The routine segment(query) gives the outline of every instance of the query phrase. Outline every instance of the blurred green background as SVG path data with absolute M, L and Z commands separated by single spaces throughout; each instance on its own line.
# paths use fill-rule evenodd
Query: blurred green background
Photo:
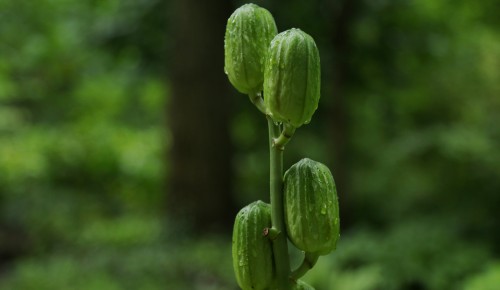
M 243 1 L 147 0 L 46 0 L 26 1 L 0 0 L 0 290 L 237 289 L 231 263 L 231 230 L 236 211 L 257 198 L 268 202 L 267 123 L 245 97 L 231 88 L 223 69 L 223 41 L 226 19 Z M 254 1 L 272 12 L 280 31 L 297 26 L 313 36 L 319 47 L 322 63 L 322 94 L 319 108 L 310 124 L 299 129 L 285 152 L 285 169 L 305 156 L 327 164 L 333 172 L 340 195 L 342 232 L 337 252 L 321 259 L 305 279 L 319 290 L 376 290 L 380 289 L 479 290 L 500 290 L 500 37 L 499 1 L 493 0 L 336 0 Z

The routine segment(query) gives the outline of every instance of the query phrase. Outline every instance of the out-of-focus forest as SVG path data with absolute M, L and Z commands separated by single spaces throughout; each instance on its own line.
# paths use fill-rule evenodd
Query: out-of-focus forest
M 234 216 L 241 207 L 257 199 L 268 201 L 268 163 L 266 121 L 244 96 L 231 87 L 223 69 L 223 40 L 226 20 L 243 1 L 147 0 L 106 0 L 92 1 L 50 0 L 22 1 L 0 0 L 0 290 L 237 289 L 231 263 L 231 233 Z M 319 290 L 457 290 L 497 290 L 500 284 L 500 33 L 499 2 L 495 0 L 336 0 L 286 1 L 254 1 L 273 13 L 279 32 L 297 26 L 313 36 L 320 50 L 322 69 L 322 92 L 319 107 L 310 124 L 299 128 L 285 151 L 285 169 L 306 155 L 330 166 L 337 184 L 341 209 L 341 238 L 336 252 L 320 259 L 316 267 L 303 278 Z

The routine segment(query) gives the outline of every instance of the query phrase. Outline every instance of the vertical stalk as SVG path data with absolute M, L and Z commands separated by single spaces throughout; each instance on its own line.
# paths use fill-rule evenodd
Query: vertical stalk
M 279 126 L 274 124 L 273 120 L 268 116 L 270 159 L 270 197 L 272 212 L 272 226 L 279 234 L 273 241 L 273 247 L 276 275 L 276 288 L 280 290 L 288 290 L 291 288 L 289 279 L 290 271 L 290 262 L 289 260 L 286 233 L 284 222 L 283 187 L 283 151 L 273 145 L 273 140 L 279 136 L 280 134 Z

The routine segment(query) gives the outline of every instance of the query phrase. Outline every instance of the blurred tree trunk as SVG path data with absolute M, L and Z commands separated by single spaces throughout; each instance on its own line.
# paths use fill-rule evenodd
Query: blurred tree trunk
M 349 85 L 351 68 L 348 60 L 351 47 L 350 31 L 358 6 L 357 0 L 340 0 L 335 2 L 333 9 L 334 20 L 331 27 L 332 44 L 334 51 L 332 73 L 333 71 L 333 100 L 329 109 L 329 122 L 331 125 L 332 131 L 330 143 L 334 149 L 331 157 L 335 165 L 336 175 L 336 184 L 339 189 L 341 211 L 343 219 L 343 226 L 348 225 L 351 219 L 349 216 L 350 210 L 349 194 L 350 190 L 349 181 L 349 159 L 350 154 L 348 141 L 350 140 L 349 119 L 349 103 L 346 97 L 346 92 Z
M 169 105 L 169 123 L 173 141 L 169 157 L 169 176 L 167 206 L 169 216 L 178 223 L 191 225 L 199 233 L 222 229 L 231 232 L 234 215 L 234 205 L 232 191 L 231 157 L 232 151 L 228 129 L 229 113 L 228 82 L 223 70 L 223 52 L 225 24 L 231 12 L 230 0 L 217 1 L 175 0 L 171 5 L 172 9 L 170 12 L 173 44 L 170 70 L 172 89 L 172 98 Z

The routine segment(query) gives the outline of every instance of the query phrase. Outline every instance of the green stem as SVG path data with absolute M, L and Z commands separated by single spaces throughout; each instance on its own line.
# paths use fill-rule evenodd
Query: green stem
M 307 273 L 316 263 L 319 257 L 317 254 L 313 253 L 305 253 L 305 254 L 304 258 L 302 262 L 290 275 L 292 279 L 296 281 L 298 279 Z
M 273 241 L 272 239 L 276 274 L 276 288 L 280 290 L 287 290 L 291 289 L 289 277 L 290 273 L 290 263 L 288 253 L 287 237 L 284 222 L 283 188 L 283 151 L 274 146 L 273 147 L 274 139 L 280 135 L 279 126 L 274 124 L 273 120 L 268 115 L 268 117 L 270 156 L 270 196 L 272 212 L 272 227 L 279 233 Z
M 284 150 L 284 146 L 288 143 L 293 136 L 296 128 L 290 125 L 286 124 L 283 125 L 283 130 L 279 136 L 279 137 L 274 139 L 274 144 L 272 145 L 278 149 L 283 151 Z
M 261 96 L 257 93 L 252 93 L 248 95 L 251 102 L 256 106 L 258 110 L 264 114 L 266 114 L 266 108 L 263 100 Z

